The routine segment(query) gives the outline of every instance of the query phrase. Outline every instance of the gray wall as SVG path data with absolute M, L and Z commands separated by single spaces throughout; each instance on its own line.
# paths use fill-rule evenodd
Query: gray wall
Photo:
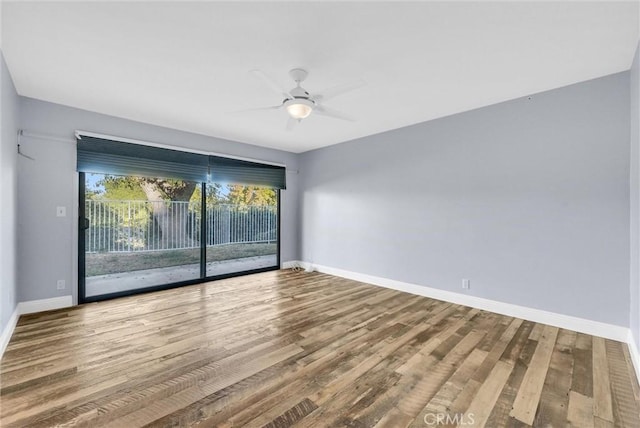
M 3 56 L 0 50 L 0 332 L 3 331 L 17 304 L 16 277 L 16 255 L 17 249 L 16 232 L 17 210 L 17 152 L 16 148 L 17 136 L 17 129 L 18 97 Z
M 630 219 L 631 232 L 630 249 L 630 327 L 636 344 L 640 347 L 640 108 L 640 43 L 636 51 L 630 74 L 630 120 L 631 124 L 630 131 L 631 142 L 630 161 L 631 165 L 630 174 L 630 200 L 631 204 Z
M 301 154 L 301 253 L 303 261 L 496 300 L 628 327 L 629 323 L 629 72 L 625 72 L 468 112 Z M 462 277 L 471 279 L 471 290 L 461 288 Z
M 77 244 L 76 231 L 77 223 L 73 208 L 77 209 L 78 187 L 75 165 L 75 144 L 35 138 L 23 138 L 23 149 L 36 160 L 21 159 L 19 171 L 19 232 L 20 240 L 18 248 L 19 262 L 19 301 L 48 298 L 71 294 L 76 298 L 76 280 L 77 264 L 74 257 Z M 72 139 L 76 129 L 227 154 L 287 164 L 287 190 L 282 192 L 282 262 L 298 259 L 297 238 L 297 197 L 298 193 L 297 156 L 291 153 L 193 134 L 122 119 L 27 98 L 20 98 L 20 127 L 28 132 Z M 65 279 L 68 284 L 75 284 L 66 290 L 58 291 L 55 284 L 57 279 Z M 67 206 L 68 216 L 64 218 L 55 217 L 56 206 Z

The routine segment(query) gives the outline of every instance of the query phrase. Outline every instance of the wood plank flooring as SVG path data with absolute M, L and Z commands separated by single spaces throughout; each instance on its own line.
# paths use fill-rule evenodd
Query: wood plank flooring
M 0 426 L 5 427 L 38 427 L 61 426 L 127 428 L 177 426 L 321 427 L 325 426 L 380 427 L 468 426 L 475 427 L 640 427 L 640 393 L 626 344 L 321 274 L 282 270 L 21 317 L 0 365 Z

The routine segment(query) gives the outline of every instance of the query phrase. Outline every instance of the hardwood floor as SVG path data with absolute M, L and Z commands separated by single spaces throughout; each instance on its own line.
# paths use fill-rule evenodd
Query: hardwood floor
M 0 426 L 51 426 L 124 427 L 149 426 L 225 426 L 308 427 L 331 426 L 368 427 L 482 426 L 599 427 L 640 427 L 640 393 L 625 344 L 317 273 L 277 271 L 21 317 L 0 366 Z

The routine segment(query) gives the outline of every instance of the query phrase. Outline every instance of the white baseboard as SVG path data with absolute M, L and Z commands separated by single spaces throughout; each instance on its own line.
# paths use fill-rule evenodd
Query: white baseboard
M 628 343 L 629 333 L 629 328 L 537 309 L 482 298 L 400 281 L 315 264 L 311 265 L 306 262 L 297 261 L 284 263 L 293 266 L 300 266 L 306 269 L 311 268 L 320 272 L 409 293 L 471 307 L 522 319 L 554 326 L 591 335 Z
M 296 261 L 287 261 L 282 263 L 281 264 L 281 269 L 289 269 L 299 267 L 303 267 L 304 264 L 302 262 Z
M 633 363 L 637 378 L 640 382 L 640 350 L 637 343 L 635 341 L 632 333 L 629 328 L 628 340 L 627 341 L 630 353 L 631 358 Z
M 20 311 L 20 315 L 51 310 L 59 309 L 72 306 L 73 305 L 72 296 L 68 295 L 69 296 L 62 296 L 54 298 L 36 300 L 21 302 L 17 305 Z
M 20 315 L 18 306 L 17 305 L 9 319 L 8 323 L 3 330 L 0 336 L 0 359 L 1 359 L 13 333 L 18 321 Z
M 2 332 L 0 339 L 0 359 L 4 353 L 17 324 L 20 315 L 69 307 L 73 305 L 72 296 L 62 296 L 60 297 L 22 302 L 17 305 L 7 325 Z

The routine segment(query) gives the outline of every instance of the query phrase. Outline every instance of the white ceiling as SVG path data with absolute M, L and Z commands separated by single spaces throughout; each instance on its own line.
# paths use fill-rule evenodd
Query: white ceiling
M 255 3 L 105 2 L 6 2 L 2 15 L 2 49 L 20 95 L 153 124 L 295 152 L 301 152 L 626 70 L 630 67 L 638 37 L 638 7 L 636 2 L 430 2 L 426 3 L 368 2 L 308 2 L 288 3 L 263 1 Z M 277 104 L 282 100 L 247 71 L 257 67 L 287 86 L 293 86 L 286 73 L 294 66 L 304 66 L 310 74 L 304 85 L 310 92 L 363 78 L 368 85 L 325 104 L 358 118 L 354 123 L 312 115 L 293 131 L 285 131 L 287 115 L 284 110 L 228 114 L 237 110 Z

